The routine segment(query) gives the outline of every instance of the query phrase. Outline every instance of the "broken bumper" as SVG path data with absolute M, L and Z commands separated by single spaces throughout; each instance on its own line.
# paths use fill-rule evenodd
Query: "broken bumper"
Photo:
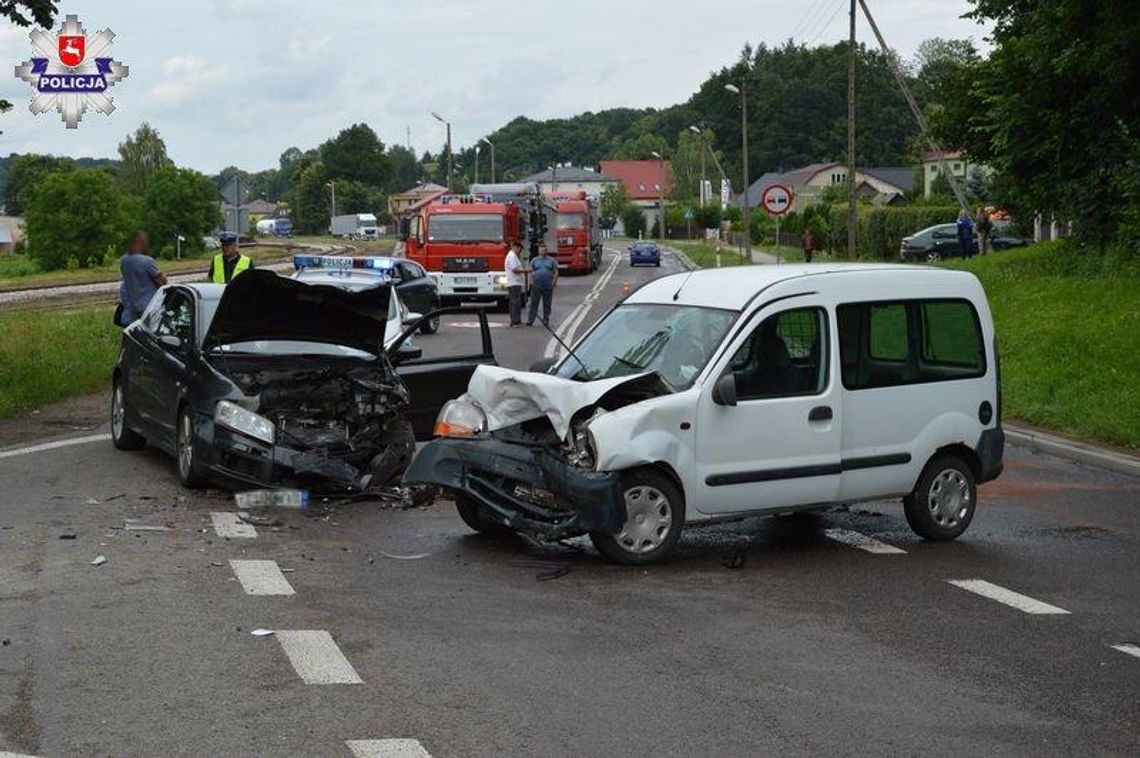
M 428 443 L 416 455 L 404 476 L 404 483 L 434 485 L 471 498 L 496 514 L 512 529 L 544 539 L 557 539 L 591 531 L 616 534 L 624 525 L 625 513 L 619 474 L 609 472 L 595 472 L 573 467 L 548 447 L 510 443 L 495 439 L 460 440 L 440 438 Z M 554 504 L 533 502 L 522 493 L 544 490 L 550 494 Z

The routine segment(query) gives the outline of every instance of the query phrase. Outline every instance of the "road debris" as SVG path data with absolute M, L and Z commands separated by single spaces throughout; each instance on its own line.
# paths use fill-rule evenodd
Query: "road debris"
M 402 555 L 393 554 L 380 550 L 378 553 L 387 558 L 398 560 L 418 560 L 432 555 L 432 553 L 428 552 L 418 554 Z
M 538 570 L 535 576 L 536 581 L 548 581 L 559 578 L 566 575 L 571 571 L 570 563 L 562 562 L 545 561 L 529 559 L 515 559 L 510 561 L 510 565 L 527 568 L 533 568 Z
M 145 524 L 128 521 L 124 525 L 125 531 L 150 532 L 167 532 L 174 531 L 174 527 L 170 524 L 160 525 Z
M 274 634 L 274 630 L 265 628 L 256 628 L 250 632 L 252 636 L 258 637 L 262 637 L 269 636 Z
M 58 539 L 63 540 L 73 540 L 77 539 L 77 534 L 74 532 L 65 532 L 58 535 Z
M 271 527 L 282 525 L 280 519 L 274 516 L 264 515 L 259 515 L 244 513 L 238 513 L 238 519 L 243 522 L 254 526 Z
M 745 563 L 747 554 L 744 550 L 737 550 L 722 559 L 722 564 L 725 568 L 735 570 L 743 568 Z
M 305 511 L 309 506 L 309 492 L 305 490 L 285 489 L 273 490 L 265 489 L 234 493 L 234 499 L 235 505 L 240 508 L 249 508 L 270 507 L 294 509 Z
M 107 563 L 108 559 L 102 555 L 97 555 L 90 563 L 90 565 L 97 567 Z

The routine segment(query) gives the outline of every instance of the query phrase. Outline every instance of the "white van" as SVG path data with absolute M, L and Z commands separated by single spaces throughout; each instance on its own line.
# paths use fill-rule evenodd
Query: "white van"
M 999 476 L 1003 464 L 999 369 L 990 310 L 980 282 L 970 273 L 914 266 L 820 264 L 727 268 L 672 275 L 651 281 L 612 309 L 557 363 L 541 373 L 480 366 L 464 395 L 441 410 L 434 440 L 420 451 L 404 479 L 438 485 L 453 493 L 462 519 L 479 532 L 519 531 L 550 540 L 587 532 L 601 553 L 621 563 L 647 564 L 669 553 L 685 524 L 817 508 L 836 503 L 902 497 L 909 525 L 926 540 L 954 539 L 966 529 L 974 513 L 977 484 Z

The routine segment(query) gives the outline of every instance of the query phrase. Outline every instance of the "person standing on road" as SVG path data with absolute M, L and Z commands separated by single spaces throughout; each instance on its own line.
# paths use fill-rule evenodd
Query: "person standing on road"
M 973 236 L 974 232 L 973 223 L 966 209 L 961 209 L 956 223 L 957 227 L 957 233 L 961 256 L 965 258 L 973 256 Z
M 814 239 L 810 227 L 806 226 L 805 227 L 802 237 L 802 248 L 805 263 L 811 263 L 814 244 Z
M 991 235 L 993 227 L 992 221 L 987 210 L 983 207 L 979 207 L 976 216 L 976 225 L 978 240 L 978 254 L 985 255 L 991 251 Z
M 542 322 L 549 326 L 549 320 L 552 304 L 553 291 L 557 283 L 559 274 L 556 261 L 548 255 L 545 243 L 539 243 L 538 248 L 538 257 L 532 259 L 530 264 L 531 282 L 531 299 L 529 307 L 527 326 L 533 326 L 538 310 L 540 299 L 543 311 Z
M 147 234 L 140 230 L 135 230 L 130 237 L 128 253 L 120 260 L 120 268 L 122 279 L 120 290 L 120 301 L 122 308 L 119 325 L 125 327 L 140 317 L 159 288 L 167 283 L 167 277 L 159 269 L 154 259 L 146 252 L 149 246 Z
M 509 327 L 516 327 L 521 326 L 522 295 L 524 287 L 524 275 L 526 270 L 520 258 L 521 245 L 518 240 L 512 240 L 509 245 L 504 264 L 509 298 Z
M 221 244 L 221 251 L 213 257 L 207 276 L 207 281 L 220 284 L 227 284 L 236 276 L 247 270 L 254 268 L 252 260 L 247 256 L 238 252 L 238 235 L 231 232 L 224 232 L 218 236 Z

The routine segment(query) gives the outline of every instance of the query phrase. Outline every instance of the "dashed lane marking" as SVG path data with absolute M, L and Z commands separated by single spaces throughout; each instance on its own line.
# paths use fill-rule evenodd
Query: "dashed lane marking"
M 0 459 L 8 458 L 57 449 L 65 447 L 96 442 L 111 441 L 111 434 L 96 434 L 48 442 L 0 452 Z M 6 758 L 6 754 L 0 752 L 0 758 Z
M 1044 615 L 1055 615 L 1070 614 L 1067 610 L 1049 604 L 980 579 L 967 579 L 965 580 L 948 580 L 950 584 L 1017 609 L 1029 614 Z
M 1132 644 L 1123 643 L 1121 644 L 1115 644 L 1110 647 L 1118 651 L 1137 658 L 1140 658 L 1140 646 Z
M 19 754 L 8 752 L 0 751 L 0 758 L 37 758 L 33 756 L 23 754 Z M 427 755 L 426 752 L 423 754 Z
M 833 540 L 873 554 L 889 555 L 906 554 L 906 551 L 858 532 L 844 529 L 828 529 L 825 533 L 827 537 Z
M 593 304 L 600 296 L 612 277 L 621 259 L 620 255 L 611 252 L 612 258 L 607 269 L 603 272 L 580 304 L 571 311 L 555 331 L 559 338 L 568 345 L 573 343 L 577 331 L 588 314 Z M 560 353 L 561 347 L 553 336 L 548 342 L 544 351 L 544 358 L 556 357 Z
M 417 739 L 382 739 L 380 740 L 350 740 L 345 743 L 355 758 L 431 758 L 430 754 Z
M 224 538 L 257 538 L 256 529 L 251 525 L 240 521 L 236 512 L 211 512 L 211 518 L 213 527 L 218 536 Z
M 322 630 L 278 630 L 275 634 L 294 669 L 306 684 L 361 684 L 362 680 L 336 644 L 329 632 Z
M 268 596 L 295 595 L 294 591 L 275 561 L 271 560 L 229 560 L 230 564 L 237 578 L 248 595 Z

